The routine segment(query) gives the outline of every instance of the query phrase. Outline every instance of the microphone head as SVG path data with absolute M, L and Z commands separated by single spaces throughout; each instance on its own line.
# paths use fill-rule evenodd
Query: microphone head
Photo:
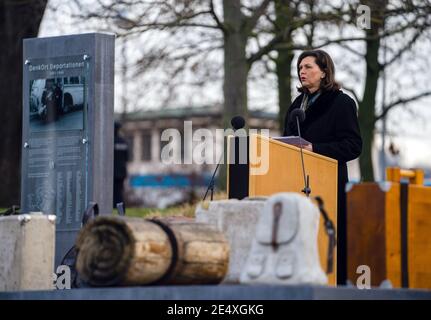
M 300 123 L 304 121 L 305 119 L 305 113 L 302 109 L 296 108 L 290 113 L 290 117 L 291 121 L 296 121 L 296 118 L 297 116 Z
M 231 119 L 231 124 L 234 130 L 237 130 L 243 128 L 245 125 L 245 121 L 243 117 L 239 116 L 236 116 Z

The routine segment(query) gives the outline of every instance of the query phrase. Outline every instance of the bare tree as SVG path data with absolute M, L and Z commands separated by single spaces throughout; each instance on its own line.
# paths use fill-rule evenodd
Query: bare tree
M 166 74 L 165 81 L 160 82 L 166 88 L 171 88 L 168 98 L 172 98 L 177 83 L 202 86 L 216 77 L 222 76 L 224 80 L 223 90 L 224 94 L 224 124 L 228 123 L 233 115 L 241 115 L 247 118 L 247 78 L 250 67 L 247 57 L 247 43 L 259 19 L 267 10 L 270 0 L 258 1 L 252 1 L 247 4 L 248 11 L 240 0 L 216 2 L 210 1 L 176 0 L 178 1 L 126 1 L 98 2 L 98 6 L 83 8 L 76 16 L 82 18 L 104 21 L 106 29 L 117 33 L 121 37 L 132 37 L 139 35 L 148 41 L 142 48 L 142 58 L 138 59 L 135 71 L 135 75 L 149 70 L 163 70 Z M 216 63 L 215 69 L 211 69 L 208 60 L 215 50 L 224 51 L 223 74 L 220 76 L 220 61 Z M 80 0 L 74 2 L 80 5 Z M 191 71 L 194 77 L 189 77 Z M 151 36 L 157 40 L 150 40 Z M 214 71 L 215 75 L 208 71 Z
M 280 108 L 279 122 L 282 129 L 284 115 L 291 102 L 291 68 L 295 51 L 313 47 L 339 46 L 357 59 L 365 62 L 366 70 L 364 77 L 352 74 L 365 86 L 362 96 L 352 87 L 350 91 L 360 105 L 359 118 L 364 141 L 361 169 L 364 180 L 372 180 L 371 148 L 373 143 L 375 123 L 380 117 L 376 111 L 376 98 L 378 82 L 382 71 L 385 67 L 379 60 L 381 53 L 381 39 L 388 39 L 398 34 L 405 34 L 414 29 L 417 33 L 393 54 L 387 65 L 399 60 L 424 33 L 429 23 L 429 1 L 394 1 L 384 0 L 363 2 L 371 8 L 371 28 L 363 30 L 356 27 L 357 9 L 361 3 L 356 0 L 344 2 L 334 5 L 329 1 L 318 0 L 296 1 L 277 0 L 269 1 L 256 0 L 208 1 L 181 0 L 175 1 L 98 1 L 98 7 L 81 7 L 79 17 L 101 21 L 104 28 L 116 32 L 122 37 L 144 37 L 142 56 L 136 66 L 135 75 L 150 70 L 163 70 L 164 77 L 155 81 L 152 75 L 148 88 L 154 87 L 156 82 L 170 91 L 166 99 L 178 97 L 175 93 L 184 83 L 204 87 L 206 83 L 223 78 L 224 115 L 223 123 L 226 127 L 231 117 L 235 115 L 247 116 L 247 82 L 250 78 L 250 72 L 255 64 L 264 64 L 263 72 L 273 71 L 277 75 Z M 384 115 L 395 106 L 428 95 L 424 92 L 408 97 L 400 96 L 398 104 L 394 99 L 383 112 Z M 213 52 L 223 53 L 223 64 L 215 59 Z M 343 34 L 343 30 L 353 26 L 357 30 L 351 34 Z M 363 52 L 354 48 L 353 43 L 363 43 Z M 334 34 L 327 32 L 318 34 L 320 29 L 335 30 Z M 305 36 L 305 40 L 298 40 L 298 35 Z M 84 0 L 74 0 L 78 3 Z
M 304 4 L 309 11 L 302 21 L 297 19 L 300 15 L 297 7 L 292 6 L 292 2 L 286 2 L 279 0 L 279 5 L 282 9 L 285 18 L 290 11 L 291 17 L 288 24 L 284 18 L 286 32 L 297 26 L 305 33 L 306 43 L 301 44 L 290 32 L 283 43 L 277 45 L 278 56 L 277 61 L 277 72 L 279 76 L 280 125 L 282 125 L 282 117 L 289 105 L 289 101 L 284 100 L 290 96 L 289 90 L 291 78 L 288 64 L 293 62 L 293 50 L 304 48 L 325 48 L 329 46 L 337 46 L 344 51 L 343 58 L 350 56 L 349 62 L 343 65 L 343 69 L 349 69 L 349 73 L 357 82 L 365 84 L 362 96 L 353 88 L 345 87 L 354 97 L 359 106 L 359 120 L 364 143 L 360 163 L 363 181 L 374 181 L 372 158 L 371 156 L 375 132 L 376 122 L 384 117 L 394 108 L 430 95 L 431 91 L 427 88 L 414 88 L 420 91 L 410 95 L 406 94 L 404 90 L 398 90 L 380 110 L 376 104 L 378 84 L 383 72 L 392 65 L 400 62 L 408 53 L 412 52 L 414 44 L 428 36 L 431 14 L 429 1 L 417 2 L 408 0 L 402 1 L 381 0 L 377 1 L 354 1 L 333 5 L 329 2 L 308 0 Z M 360 4 L 368 5 L 371 13 L 370 28 L 359 29 L 357 22 L 358 14 L 357 10 Z M 352 57 L 365 65 L 365 71 L 364 76 L 358 76 L 357 63 L 352 69 Z M 390 58 L 386 61 L 382 61 L 383 39 L 385 43 L 385 49 L 390 52 Z M 362 52 L 351 45 L 357 43 L 362 43 L 364 48 Z M 321 28 L 324 30 L 323 36 L 314 31 Z M 408 73 L 407 68 L 403 66 L 404 72 Z M 342 32 L 348 28 L 347 34 Z M 392 83 L 397 79 L 389 79 Z M 308 19 L 312 20 L 305 23 Z
M 123 36 L 144 35 L 156 31 L 159 40 L 165 35 L 167 40 L 163 46 L 157 41 L 154 46 L 148 45 L 151 49 L 143 54 L 137 65 L 139 71 L 163 67 L 169 74 L 167 81 L 171 86 L 180 75 L 187 77 L 187 72 L 191 71 L 195 82 L 203 83 L 212 77 L 205 73 L 199 78 L 200 66 L 208 66 L 208 56 L 215 50 L 223 50 L 223 95 L 224 99 L 223 118 L 223 126 L 228 128 L 230 120 L 233 116 L 238 115 L 248 119 L 247 80 L 251 66 L 258 58 L 259 53 L 249 52 L 248 42 L 252 38 L 253 33 L 261 18 L 268 10 L 271 0 L 252 1 L 226 0 L 217 3 L 211 0 L 202 1 L 188 0 L 179 0 L 175 1 L 126 1 L 98 2 L 98 6 L 84 9 L 77 16 L 82 18 L 104 20 L 107 28 Z M 179 36 L 182 40 L 172 45 Z M 224 181 L 223 169 L 220 181 Z M 74 1 L 79 6 L 81 1 Z
M 274 45 L 278 55 L 275 59 L 278 83 L 279 103 L 280 110 L 279 115 L 280 129 L 283 125 L 283 117 L 292 100 L 291 89 L 292 83 L 291 70 L 295 50 L 301 50 L 309 48 L 325 48 L 329 46 L 337 46 L 343 49 L 344 55 L 350 63 L 344 64 L 343 69 L 350 69 L 351 76 L 357 79 L 356 82 L 365 84 L 362 96 L 354 88 L 346 88 L 355 98 L 359 106 L 359 119 L 364 142 L 363 151 L 360 161 L 362 176 L 365 181 L 370 181 L 374 180 L 371 154 L 375 132 L 376 122 L 388 114 L 394 107 L 404 105 L 430 95 L 431 91 L 427 88 L 410 95 L 398 90 L 380 111 L 376 103 L 378 84 L 383 72 L 392 65 L 400 62 L 408 53 L 412 52 L 414 44 L 426 38 L 430 25 L 430 1 L 391 1 L 387 0 L 375 1 L 355 1 L 344 2 L 334 5 L 329 1 L 310 0 L 301 2 L 277 0 L 275 8 L 274 34 L 283 34 L 282 41 Z M 358 29 L 357 21 L 358 13 L 357 9 L 362 4 L 368 5 L 372 14 L 369 29 Z M 358 60 L 366 66 L 364 76 L 359 76 L 357 68 L 351 66 L 353 59 Z M 391 53 L 388 61 L 381 61 L 383 48 L 382 41 L 385 40 L 385 48 Z M 363 53 L 352 45 L 356 43 L 361 43 L 365 49 Z M 297 39 L 298 32 L 302 34 L 306 41 Z M 314 32 L 321 29 L 325 32 Z M 397 35 L 401 39 L 394 40 Z M 397 79 L 389 79 L 392 83 Z M 409 72 L 403 66 L 404 72 Z M 347 35 L 343 30 L 348 29 Z
M 425 36 L 431 25 L 431 18 L 430 3 L 415 4 L 411 1 L 396 1 L 380 0 L 378 1 L 362 1 L 371 8 L 370 28 L 365 30 L 365 39 L 358 39 L 365 42 L 365 51 L 364 57 L 366 67 L 363 93 L 361 99 L 355 91 L 351 90 L 359 103 L 359 119 L 363 141 L 363 150 L 360 160 L 361 173 L 363 181 L 374 181 L 372 157 L 372 150 L 374 139 L 376 122 L 386 115 L 393 108 L 422 98 L 431 94 L 429 88 L 423 91 L 407 97 L 402 92 L 407 90 L 398 90 L 398 97 L 394 98 L 382 108 L 380 115 L 377 111 L 376 98 L 379 78 L 386 68 L 396 62 L 400 62 L 403 55 L 412 50 L 412 46 L 418 41 Z M 397 36 L 401 36 L 401 46 L 394 44 L 391 56 L 388 61 L 381 62 L 382 40 L 385 39 L 386 47 L 390 44 L 392 39 Z M 357 39 L 351 39 L 351 41 L 358 41 Z
M 0 95 L 2 103 L 2 124 L 0 128 L 0 151 L 2 155 L 0 158 L 0 176 L 2 177 L 0 187 L 0 206 L 8 206 L 19 203 L 20 195 L 20 173 L 22 114 L 22 69 L 23 63 L 22 59 L 23 43 L 23 39 L 37 36 L 40 24 L 47 4 L 47 0 L 20 1 L 6 0 L 0 2 L 0 42 L 2 45 L 0 64 L 0 70 L 2 70 L 2 77 L 0 77 Z

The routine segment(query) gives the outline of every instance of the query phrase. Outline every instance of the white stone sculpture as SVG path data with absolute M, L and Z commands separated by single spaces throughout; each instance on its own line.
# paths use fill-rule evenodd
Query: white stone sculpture
M 319 222 L 319 209 L 306 197 L 296 193 L 279 193 L 272 196 L 267 200 L 260 216 L 250 251 L 246 262 L 241 271 L 240 282 L 251 284 L 259 283 L 282 284 L 318 284 L 323 285 L 327 283 L 327 278 L 320 265 L 317 241 Z

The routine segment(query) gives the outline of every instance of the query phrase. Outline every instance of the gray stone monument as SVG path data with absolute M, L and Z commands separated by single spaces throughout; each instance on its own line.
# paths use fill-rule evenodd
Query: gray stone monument
M 23 53 L 23 129 L 21 195 L 22 212 L 38 211 L 56 215 L 56 265 L 58 265 L 65 254 L 71 247 L 81 226 L 82 215 L 89 202 L 93 201 L 98 203 L 101 214 L 112 213 L 113 176 L 114 52 L 115 35 L 94 33 L 87 34 L 42 38 L 25 39 Z

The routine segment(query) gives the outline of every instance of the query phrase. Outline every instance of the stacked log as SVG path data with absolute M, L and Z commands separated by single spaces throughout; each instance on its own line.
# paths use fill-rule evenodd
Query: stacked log
M 78 237 L 76 246 L 78 251 L 77 255 L 76 268 L 82 280 L 93 286 L 168 284 L 216 284 L 222 281 L 227 272 L 229 260 L 229 245 L 223 234 L 209 225 L 186 220 L 167 219 L 149 220 L 140 218 L 105 216 L 100 216 L 90 222 L 83 228 Z

